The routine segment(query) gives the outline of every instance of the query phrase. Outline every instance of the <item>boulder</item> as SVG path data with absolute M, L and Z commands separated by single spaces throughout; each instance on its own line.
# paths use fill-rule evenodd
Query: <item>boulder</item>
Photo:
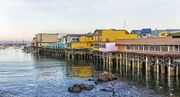
M 79 84 L 80 89 L 83 90 L 87 87 L 86 86 L 85 84 Z
M 73 86 L 68 88 L 69 93 L 70 92 L 77 93 L 81 92 L 81 88 L 79 86 L 75 85 Z
M 81 88 L 77 86 L 72 88 L 72 92 L 77 93 L 81 92 Z
M 89 79 L 87 80 L 89 81 L 96 81 L 96 79 L 91 78 Z
M 110 80 L 105 76 L 107 75 L 101 74 L 97 79 L 98 82 L 105 82 Z
M 104 89 L 100 89 L 100 91 L 111 92 L 115 91 L 111 88 L 106 88 Z
M 70 92 L 74 91 L 73 90 L 73 87 L 69 87 L 68 90 Z
M 74 85 L 68 88 L 68 90 L 69 92 L 78 93 L 82 91 L 83 90 L 88 90 L 88 91 L 93 89 L 94 87 L 94 85 L 90 85 L 80 84 L 74 84 Z
M 105 71 L 99 75 L 95 83 L 96 84 L 109 81 L 116 80 L 117 80 L 117 77 L 115 76 L 111 73 Z

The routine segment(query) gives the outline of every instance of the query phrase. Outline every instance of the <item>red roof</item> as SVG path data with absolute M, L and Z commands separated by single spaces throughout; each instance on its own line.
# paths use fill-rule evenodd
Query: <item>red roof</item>
M 165 37 L 161 37 L 163 38 L 149 38 L 135 39 L 120 39 L 116 40 L 116 45 L 180 45 L 180 38 Z

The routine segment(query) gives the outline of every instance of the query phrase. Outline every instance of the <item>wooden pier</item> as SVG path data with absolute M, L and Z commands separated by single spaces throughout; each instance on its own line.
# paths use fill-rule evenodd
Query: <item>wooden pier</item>
M 148 79 L 148 75 L 156 74 L 157 78 L 163 76 L 167 77 L 169 79 L 173 76 L 179 80 L 180 78 L 180 62 L 178 62 L 176 61 L 180 59 L 180 55 L 170 54 L 147 54 L 143 53 L 127 52 L 103 52 L 95 51 L 88 49 L 60 49 L 44 48 L 40 48 L 34 47 L 33 49 L 39 53 L 40 55 L 49 56 L 60 58 L 70 59 L 75 60 L 89 60 L 95 63 L 96 63 L 106 71 L 109 71 L 121 73 L 127 73 L 129 68 L 130 68 L 131 72 L 138 74 L 139 74 L 140 70 L 143 70 L 147 76 L 147 80 Z

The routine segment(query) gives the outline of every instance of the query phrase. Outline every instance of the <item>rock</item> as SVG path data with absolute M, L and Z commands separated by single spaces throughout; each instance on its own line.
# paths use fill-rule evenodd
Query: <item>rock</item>
M 72 92 L 77 93 L 81 92 L 81 88 L 77 86 L 72 88 Z
M 113 89 L 111 88 L 107 88 L 105 89 L 100 89 L 100 91 L 111 92 L 113 92 Z
M 107 76 L 103 74 L 99 76 L 97 80 L 99 82 L 105 82 L 110 80 L 106 77 Z
M 117 80 L 117 77 L 115 76 L 111 73 L 109 73 L 105 71 L 106 72 L 101 73 L 97 79 L 95 83 L 96 84 L 109 81 L 116 80 Z
M 76 84 L 74 85 L 73 86 L 68 88 L 69 93 L 70 92 L 77 93 L 81 92 L 81 89 L 79 85 Z
M 71 89 L 74 87 L 69 87 L 68 90 L 70 92 L 74 91 Z
M 80 84 L 74 84 L 73 86 L 68 88 L 68 90 L 69 92 L 78 93 L 82 91 L 83 90 L 92 90 L 94 87 L 94 85 L 90 85 Z
M 117 80 L 118 78 L 115 76 L 112 77 L 113 80 Z
M 73 87 L 80 87 L 80 84 L 74 84 Z
M 94 85 L 87 85 L 85 89 L 86 90 L 92 90 L 94 87 Z
M 96 81 L 96 79 L 95 79 L 91 78 L 93 79 L 88 79 L 88 81 Z
M 87 87 L 86 86 L 85 84 L 79 84 L 80 89 L 83 90 Z

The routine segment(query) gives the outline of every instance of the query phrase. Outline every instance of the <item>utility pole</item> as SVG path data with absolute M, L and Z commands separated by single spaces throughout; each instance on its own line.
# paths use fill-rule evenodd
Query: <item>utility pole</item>
M 126 22 L 124 18 L 124 30 L 126 30 Z

